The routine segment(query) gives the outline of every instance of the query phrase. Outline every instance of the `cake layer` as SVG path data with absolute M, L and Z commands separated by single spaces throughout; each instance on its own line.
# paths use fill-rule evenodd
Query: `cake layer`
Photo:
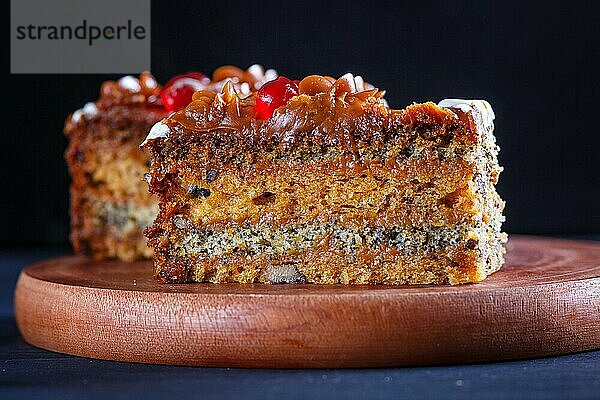
M 254 226 L 248 225 L 236 226 L 215 230 L 204 230 L 192 229 L 173 245 L 172 253 L 179 256 L 216 257 L 242 251 L 252 254 L 292 254 L 311 250 L 322 247 L 332 251 L 338 251 L 354 255 L 364 248 L 376 250 L 383 245 L 410 254 L 420 251 L 427 252 L 454 246 L 471 240 L 469 247 L 475 249 L 479 240 L 476 230 L 467 225 L 459 225 L 451 227 L 440 227 L 428 226 L 420 228 L 405 228 L 388 226 L 349 228 L 333 223 L 324 225 L 317 222 L 310 224 L 266 226 Z M 182 218 L 175 223 L 186 230 L 186 221 Z
M 334 220 L 348 224 L 376 222 L 403 226 L 442 225 L 460 223 L 476 219 L 481 210 L 477 184 L 475 180 L 476 167 L 463 159 L 456 157 L 440 160 L 437 155 L 428 152 L 416 158 L 385 158 L 374 160 L 358 160 L 345 156 L 318 160 L 296 161 L 279 160 L 267 166 L 246 165 L 240 169 L 223 168 L 207 170 L 202 174 L 193 166 L 183 169 L 178 179 L 179 191 L 171 190 L 169 201 L 175 204 L 186 204 L 186 216 L 194 222 L 211 225 L 231 221 L 256 223 L 263 219 L 275 223 L 284 223 L 288 221 L 305 222 L 315 219 L 322 221 Z
M 179 258 L 176 251 L 161 252 L 156 255 L 162 267 L 157 271 L 157 278 L 165 282 L 206 281 L 216 283 L 232 282 L 249 283 L 272 283 L 361 284 L 372 283 L 395 284 L 455 284 L 480 281 L 499 267 L 502 259 L 502 247 L 487 247 L 476 250 L 470 249 L 472 243 L 468 241 L 456 246 L 448 246 L 428 251 L 417 249 L 413 252 L 405 252 L 394 246 L 380 245 L 376 248 L 365 247 L 354 253 L 317 247 L 292 253 L 278 254 L 270 254 L 266 252 L 254 253 L 246 251 L 240 251 L 209 257 L 195 257 Z

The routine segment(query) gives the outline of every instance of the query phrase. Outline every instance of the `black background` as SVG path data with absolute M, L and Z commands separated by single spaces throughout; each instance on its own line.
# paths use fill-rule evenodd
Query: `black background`
M 387 91 L 386 97 L 392 106 L 403 107 L 411 103 L 450 97 L 488 99 L 496 111 L 496 135 L 502 149 L 500 159 L 505 168 L 498 189 L 507 202 L 505 227 L 508 232 L 559 235 L 600 232 L 598 147 L 600 143 L 599 117 L 600 14 L 593 2 L 474 2 L 443 0 L 439 1 L 388 2 L 283 2 L 279 3 L 166 1 L 152 3 L 152 70 L 162 83 L 175 74 L 193 69 L 208 73 L 221 64 L 234 64 L 245 68 L 256 62 L 275 69 L 293 79 L 316 73 L 338 76 L 349 71 L 363 76 L 366 80 Z M 97 97 L 101 82 L 121 75 L 9 75 L 9 44 L 5 37 L 4 110 L 1 153 L 2 173 L 0 246 L 66 245 L 68 234 L 68 176 L 62 155 L 67 143 L 61 132 L 66 115 Z

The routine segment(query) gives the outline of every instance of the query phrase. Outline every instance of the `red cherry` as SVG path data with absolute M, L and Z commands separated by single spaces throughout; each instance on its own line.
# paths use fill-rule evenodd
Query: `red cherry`
M 257 117 L 263 119 L 267 119 L 271 117 L 276 109 L 284 105 L 291 98 L 298 95 L 298 85 L 286 77 L 281 76 L 270 82 L 266 82 L 257 93 L 255 109 Z
M 170 79 L 164 86 L 160 96 L 163 104 L 167 111 L 176 111 L 185 107 L 191 102 L 193 93 L 203 88 L 208 79 L 205 75 L 199 72 L 188 72 L 184 74 L 178 75 Z

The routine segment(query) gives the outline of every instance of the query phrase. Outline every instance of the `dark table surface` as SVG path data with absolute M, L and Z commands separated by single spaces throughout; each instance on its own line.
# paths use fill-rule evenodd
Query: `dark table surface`
M 327 370 L 263 370 L 180 367 L 123 363 L 95 360 L 59 354 L 32 347 L 22 340 L 15 325 L 12 301 L 14 286 L 21 268 L 43 258 L 64 254 L 67 250 L 2 250 L 0 257 L 0 399 L 58 398 L 63 399 L 112 398 L 177 399 L 186 398 L 303 399 L 307 398 L 328 399 L 410 398 L 535 399 L 600 399 L 600 351 L 596 351 L 539 359 L 484 364 L 410 368 Z M 598 240 L 600 236 L 588 237 Z

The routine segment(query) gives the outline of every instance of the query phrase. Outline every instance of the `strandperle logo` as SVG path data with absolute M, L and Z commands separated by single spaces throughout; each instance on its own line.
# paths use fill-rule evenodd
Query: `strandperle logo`
M 17 40 L 41 40 L 45 39 L 52 40 L 85 40 L 90 47 L 98 40 L 119 40 L 123 39 L 130 40 L 134 39 L 139 40 L 146 39 L 146 27 L 139 25 L 134 26 L 131 20 L 128 20 L 126 25 L 118 26 L 104 26 L 102 27 L 88 24 L 88 21 L 84 19 L 82 23 L 75 27 L 67 25 L 59 26 L 30 25 L 16 27 L 17 35 Z
M 38 0 L 11 0 L 11 73 L 135 73 L 150 69 L 150 0 L 54 0 L 50 1 Z

